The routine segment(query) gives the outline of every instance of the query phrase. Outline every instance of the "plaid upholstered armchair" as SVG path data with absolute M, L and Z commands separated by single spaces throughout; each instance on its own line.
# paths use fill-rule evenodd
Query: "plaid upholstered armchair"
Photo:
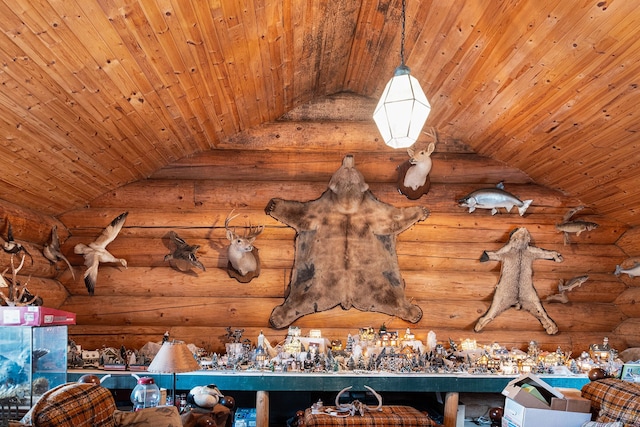
M 231 409 L 218 403 L 211 411 L 190 411 L 180 416 L 176 407 L 172 406 L 162 406 L 147 408 L 134 412 L 118 410 L 110 390 L 94 383 L 67 383 L 54 388 L 45 393 L 19 422 L 10 422 L 9 427 L 123 427 L 127 426 L 144 427 L 194 427 L 200 417 L 210 417 L 214 424 L 219 427 L 230 427 L 232 419 Z
M 26 426 L 41 427 L 117 427 L 129 425 L 135 425 L 139 427 L 182 427 L 182 422 L 176 407 L 171 406 L 149 408 L 136 412 L 118 411 L 110 390 L 99 385 L 88 383 L 67 383 L 54 388 L 45 393 L 19 422 L 10 422 L 10 427 Z
M 590 400 L 593 417 L 592 418 L 599 423 L 598 426 L 614 426 L 635 427 L 640 426 L 640 384 L 629 382 L 614 378 L 607 378 L 590 382 L 583 386 L 581 396 Z

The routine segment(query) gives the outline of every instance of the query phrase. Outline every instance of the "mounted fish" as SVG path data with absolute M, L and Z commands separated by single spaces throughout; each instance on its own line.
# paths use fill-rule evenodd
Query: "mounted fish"
M 189 245 L 173 231 L 169 231 L 169 247 L 172 252 L 164 256 L 164 260 L 169 262 L 172 267 L 183 272 L 191 271 L 192 267 L 195 267 L 205 271 L 205 267 L 198 259 L 196 253 L 200 246 L 201 245 Z
M 571 279 L 567 282 L 561 279 L 558 286 L 559 292 L 571 291 L 576 288 L 579 287 L 589 279 L 588 274 L 583 276 L 578 276 Z
M 618 276 L 621 274 L 626 274 L 630 277 L 633 278 L 639 276 L 640 276 L 640 263 L 636 262 L 635 263 L 632 267 L 628 268 L 624 268 L 620 265 L 616 266 L 614 274 Z
M 584 208 L 584 206 L 579 206 L 568 211 L 563 218 L 563 222 L 559 224 L 556 224 L 556 229 L 564 233 L 564 245 L 571 243 L 569 236 L 572 232 L 578 236 L 585 231 L 590 231 L 595 229 L 599 226 L 597 223 L 579 220 L 571 221 L 571 217 Z
M 588 275 L 581 276 L 575 277 L 566 282 L 561 278 L 559 282 L 558 289 L 559 293 L 547 296 L 544 302 L 551 302 L 568 303 L 569 299 L 567 293 L 580 286 L 587 281 L 589 277 Z
M 398 181 L 397 183 L 399 192 L 412 200 L 418 199 L 429 191 L 430 187 L 430 181 L 429 174 L 432 168 L 431 154 L 435 151 L 435 146 L 438 141 L 438 136 L 434 127 L 424 134 L 431 137 L 434 141 L 428 144 L 429 145 L 418 150 L 418 143 L 406 150 L 410 158 L 396 168 L 398 172 Z
M 519 198 L 504 190 L 504 184 L 501 182 L 494 188 L 487 188 L 474 191 L 458 201 L 460 207 L 468 207 L 470 213 L 477 209 L 490 209 L 493 216 L 497 213 L 499 208 L 505 208 L 509 213 L 514 206 L 516 206 L 521 217 L 522 217 L 532 202 L 532 200 L 521 201 Z

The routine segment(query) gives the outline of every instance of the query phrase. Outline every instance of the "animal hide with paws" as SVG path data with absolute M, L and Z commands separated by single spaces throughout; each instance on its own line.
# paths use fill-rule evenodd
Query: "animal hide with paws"
M 508 243 L 497 251 L 484 251 L 480 259 L 481 262 L 494 261 L 500 261 L 502 264 L 499 282 L 496 287 L 492 303 L 486 314 L 479 319 L 474 328 L 477 333 L 500 314 L 510 308 L 523 309 L 535 316 L 543 326 L 548 334 L 552 335 L 558 333 L 558 328 L 555 322 L 549 317 L 540 300 L 533 284 L 533 262 L 537 259 L 552 260 L 556 262 L 563 262 L 562 255 L 555 251 L 543 249 L 530 245 L 531 236 L 526 228 L 517 228 L 512 232 Z
M 300 317 L 312 313 L 328 310 L 339 305 L 346 310 L 353 307 L 362 311 L 373 311 L 392 315 L 413 323 L 418 322 L 422 316 L 422 310 L 416 305 L 410 304 L 405 297 L 405 284 L 400 274 L 396 252 L 396 236 L 417 222 L 426 219 L 429 213 L 426 208 L 420 207 L 395 208 L 376 199 L 369 189 L 361 173 L 355 168 L 353 156 L 345 156 L 342 165 L 331 178 L 328 189 L 316 200 L 305 202 L 292 201 L 275 198 L 268 203 L 265 212 L 296 230 L 295 258 L 290 281 L 283 304 L 274 308 L 270 318 L 271 325 L 276 328 L 284 328 Z

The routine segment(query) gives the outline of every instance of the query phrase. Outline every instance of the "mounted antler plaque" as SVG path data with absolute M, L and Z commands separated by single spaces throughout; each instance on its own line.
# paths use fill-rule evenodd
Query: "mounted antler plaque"
M 355 168 L 353 156 L 345 156 L 342 165 L 331 178 L 328 189 L 316 200 L 305 202 L 272 199 L 265 208 L 266 213 L 296 230 L 295 260 L 285 302 L 272 311 L 270 322 L 276 328 L 284 328 L 298 318 L 311 313 L 328 310 L 339 305 L 346 310 L 352 307 L 364 311 L 374 311 L 392 315 L 413 323 L 418 322 L 422 316 L 422 310 L 405 299 L 405 284 L 400 274 L 395 247 L 396 236 L 417 222 L 428 218 L 428 209 L 419 206 L 399 208 L 380 202 L 374 197 L 360 172 Z

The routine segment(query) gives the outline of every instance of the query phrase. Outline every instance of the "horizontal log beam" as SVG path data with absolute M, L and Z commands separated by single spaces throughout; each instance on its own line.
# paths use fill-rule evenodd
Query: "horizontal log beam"
M 160 326 L 165 325 L 222 326 L 234 323 L 249 327 L 266 327 L 272 309 L 283 302 L 279 298 L 204 297 L 197 299 L 185 297 L 168 299 L 157 296 L 124 298 L 109 296 L 70 296 L 62 306 L 64 310 L 77 313 L 79 324 L 104 324 Z M 561 330 L 600 332 L 605 333 L 612 330 L 626 318 L 613 304 L 596 304 L 572 303 L 571 307 L 564 304 L 548 304 L 546 308 Z M 421 301 L 414 298 L 413 302 L 423 308 L 424 316 L 414 327 L 419 329 L 430 328 L 455 328 L 470 330 L 480 316 L 487 311 L 490 302 L 469 302 L 463 305 L 456 301 L 440 300 Z M 335 308 L 298 319 L 294 324 L 306 328 L 316 328 L 340 323 L 366 325 L 390 322 L 392 318 L 385 314 Z M 530 314 L 513 309 L 505 312 L 487 326 L 488 331 L 506 328 L 512 331 L 528 331 L 536 321 Z M 413 327 L 409 323 L 395 319 L 393 323 L 402 328 Z

